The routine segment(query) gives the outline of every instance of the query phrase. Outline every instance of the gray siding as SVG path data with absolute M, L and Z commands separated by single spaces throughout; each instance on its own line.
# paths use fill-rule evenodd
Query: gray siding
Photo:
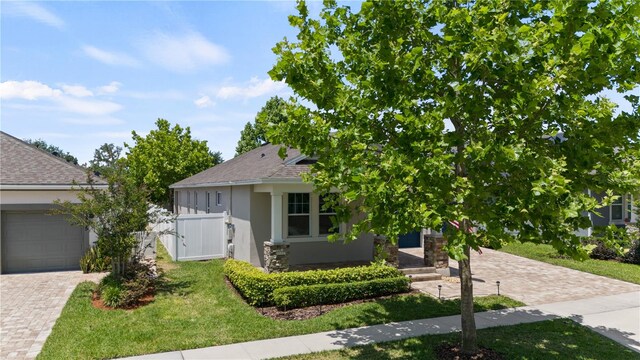
M 610 224 L 610 206 L 604 206 L 597 211 L 597 213 L 591 213 L 591 219 L 594 227 L 606 226 Z M 593 194 L 592 196 L 600 202 L 605 194 Z

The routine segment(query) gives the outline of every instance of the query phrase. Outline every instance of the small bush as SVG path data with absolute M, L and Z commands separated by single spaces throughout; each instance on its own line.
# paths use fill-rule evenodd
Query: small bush
M 94 246 L 89 249 L 83 256 L 80 260 L 80 266 L 83 273 L 102 272 L 109 270 L 111 265 L 111 261 L 109 257 L 103 255 L 98 248 Z
M 618 258 L 618 254 L 616 250 L 608 247 L 601 241 L 597 241 L 594 248 L 591 251 L 589 255 L 591 259 L 606 260 L 612 260 Z
M 224 272 L 228 279 L 251 305 L 258 306 L 266 306 L 273 305 L 273 291 L 279 288 L 292 286 L 326 284 L 337 283 L 349 283 L 398 277 L 403 276 L 400 271 L 390 266 L 375 264 L 374 265 L 326 270 L 297 271 L 291 272 L 266 274 L 261 270 L 246 262 L 232 259 L 228 259 L 224 265 Z
M 640 240 L 635 240 L 632 244 L 629 250 L 624 256 L 622 259 L 623 262 L 627 263 L 640 265 Z
M 125 308 L 135 305 L 145 295 L 154 290 L 156 279 L 155 273 L 150 265 L 146 263 L 136 262 L 130 264 L 122 277 L 117 277 L 111 274 L 103 278 L 98 287 L 97 293 L 106 306 L 116 308 Z
M 394 294 L 408 291 L 410 286 L 410 279 L 405 276 L 372 280 L 349 283 L 340 283 L 309 285 L 291 286 L 275 289 L 273 293 L 273 299 L 276 306 L 282 309 L 287 309 L 317 305 L 342 303 L 349 301 Z

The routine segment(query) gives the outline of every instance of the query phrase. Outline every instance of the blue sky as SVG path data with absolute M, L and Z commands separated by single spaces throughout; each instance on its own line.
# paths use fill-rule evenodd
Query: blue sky
M 91 160 L 95 149 L 104 143 L 131 143 L 131 130 L 143 135 L 154 128 L 156 119 L 163 118 L 191 129 L 194 137 L 208 142 L 210 149 L 221 152 L 226 160 L 233 157 L 240 132 L 272 95 L 287 97 L 293 93 L 282 83 L 272 81 L 267 74 L 276 60 L 271 48 L 284 37 L 295 38 L 295 31 L 288 23 L 288 15 L 296 12 L 293 1 L 252 1 L 144 2 L 138 1 L 92 2 L 60 1 L 26 2 L 3 1 L 0 7 L 1 18 L 0 129 L 19 138 L 43 139 L 71 153 L 83 163 Z M 612 90 L 606 93 L 625 110 L 630 111 L 630 105 Z M 318 14 L 321 3 L 312 1 L 309 5 L 312 14 Z
M 272 95 L 287 96 L 293 94 L 284 84 L 272 81 L 267 74 L 276 60 L 271 48 L 284 37 L 296 37 L 286 17 L 294 11 L 294 2 L 263 1 L 259 2 L 3 2 L 1 8 L 1 79 L 2 85 L 1 130 L 20 138 L 41 138 L 70 152 L 85 163 L 92 158 L 94 149 L 105 143 L 131 143 L 131 130 L 144 134 L 153 129 L 156 118 L 163 118 L 183 126 L 190 126 L 194 137 L 207 141 L 212 150 L 222 152 L 225 159 L 233 157 L 240 132 L 246 122 L 253 121 L 256 113 Z

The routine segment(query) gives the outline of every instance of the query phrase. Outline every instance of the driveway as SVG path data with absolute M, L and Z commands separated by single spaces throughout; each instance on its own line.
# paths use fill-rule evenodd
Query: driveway
M 482 253 L 472 252 L 471 263 L 474 296 L 497 294 L 497 288 L 496 281 L 500 281 L 500 294 L 523 302 L 528 305 L 537 305 L 634 292 L 640 291 L 640 285 L 630 283 L 545 263 L 489 249 L 482 248 Z M 442 285 L 441 296 L 445 298 L 455 298 L 460 296 L 460 285 L 458 281 L 458 263 L 450 259 L 451 277 L 438 281 L 420 282 L 412 284 L 415 289 L 438 296 L 438 285 Z M 423 250 L 418 249 L 400 249 L 413 255 L 418 255 Z
M 37 356 L 45 342 L 70 295 L 78 284 L 83 281 L 98 281 L 104 274 L 83 274 L 79 271 L 0 275 L 0 359 L 33 359 Z

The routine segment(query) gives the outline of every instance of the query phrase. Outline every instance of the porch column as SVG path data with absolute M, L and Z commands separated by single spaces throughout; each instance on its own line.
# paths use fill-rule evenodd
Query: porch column
M 271 195 L 271 243 L 276 244 L 284 243 L 283 242 L 282 232 L 283 222 L 282 214 L 283 210 L 283 201 L 281 192 L 272 192 Z

